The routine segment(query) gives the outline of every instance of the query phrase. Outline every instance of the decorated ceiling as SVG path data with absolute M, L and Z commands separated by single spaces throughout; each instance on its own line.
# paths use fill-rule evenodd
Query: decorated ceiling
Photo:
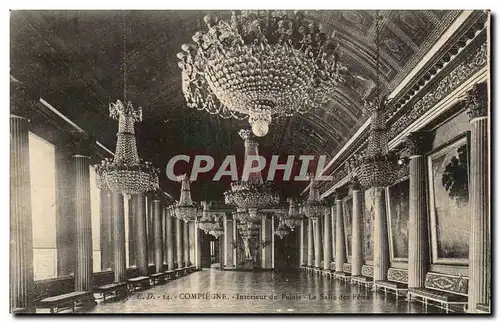
M 126 78 L 129 99 L 135 105 L 143 107 L 144 121 L 136 127 L 140 155 L 163 169 L 170 157 L 180 153 L 195 154 L 211 154 L 217 159 L 229 154 L 243 155 L 243 143 L 236 131 L 249 126 L 246 121 L 226 120 L 186 107 L 181 87 L 181 72 L 177 65 L 176 53 L 180 51 L 181 45 L 190 41 L 196 30 L 207 30 L 203 18 L 210 11 L 60 11 L 11 11 L 11 76 L 24 82 L 44 99 L 112 150 L 115 146 L 116 123 L 108 117 L 108 104 L 123 97 L 124 37 L 127 45 Z M 311 154 L 333 156 L 356 131 L 366 118 L 361 111 L 361 100 L 371 93 L 376 81 L 375 11 L 306 11 L 306 17 L 320 23 L 328 35 L 332 35 L 339 43 L 339 61 L 347 77 L 339 87 L 332 101 L 303 115 L 274 119 L 268 135 L 260 140 L 260 152 L 270 154 Z M 384 93 L 390 93 L 416 65 L 460 13 L 456 11 L 422 11 L 382 11 L 380 76 Z M 210 12 L 228 18 L 229 11 Z M 193 195 L 207 194 L 200 191 L 193 185 Z M 122 22 L 125 13 L 126 25 Z

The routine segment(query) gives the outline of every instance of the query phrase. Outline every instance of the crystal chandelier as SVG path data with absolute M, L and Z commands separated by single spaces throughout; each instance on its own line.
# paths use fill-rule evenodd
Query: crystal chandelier
M 197 31 L 192 37 L 193 43 L 181 45 L 183 51 L 176 55 L 181 60 L 178 64 L 182 71 L 182 87 L 188 106 L 227 118 L 248 119 L 255 136 L 266 136 L 272 116 L 290 116 L 296 113 L 304 113 L 329 101 L 341 77 L 338 71 L 336 50 L 339 44 L 322 31 L 320 25 L 306 18 L 303 12 L 288 13 L 284 11 L 252 10 L 243 11 L 233 11 L 230 21 L 219 20 L 214 14 L 203 17 L 208 27 L 208 32 Z
M 190 185 L 190 181 L 186 174 L 184 174 L 177 177 L 177 179 L 181 184 L 181 190 L 180 199 L 174 205 L 174 213 L 176 217 L 184 221 L 184 222 L 193 221 L 198 217 L 199 211 L 198 207 L 194 204 L 191 198 Z
M 279 203 L 279 195 L 272 191 L 270 187 L 263 182 L 260 171 L 249 174 L 248 180 L 240 181 L 231 183 L 230 190 L 224 192 L 225 199 L 225 203 L 231 205 L 235 205 L 240 212 L 248 212 L 248 217 L 251 219 L 258 220 L 261 216 L 259 209 L 270 206 L 275 205 Z M 240 130 L 239 134 L 245 142 L 245 165 L 249 155 L 258 155 L 258 143 L 253 140 L 252 133 L 248 130 Z
M 116 103 L 110 103 L 109 107 L 110 117 L 118 121 L 118 127 L 116 151 L 113 160 L 107 158 L 101 161 L 101 164 L 95 165 L 95 169 L 98 176 L 98 186 L 101 187 L 107 186 L 111 191 L 123 194 L 128 199 L 134 194 L 138 194 L 159 189 L 159 169 L 153 167 L 151 163 L 139 159 L 136 143 L 134 123 L 142 121 L 142 107 L 134 108 L 131 102 L 127 100 L 126 45 L 126 41 L 124 41 L 124 102 L 117 100 Z M 123 38 L 126 40 L 125 33 Z
M 202 201 L 203 209 L 203 213 L 201 218 L 197 221 L 198 225 L 198 228 L 205 232 L 207 234 L 213 229 L 214 229 L 216 222 L 216 214 L 213 214 L 209 212 L 209 205 L 210 204 L 205 201 L 203 203 Z
M 318 218 L 319 216 L 323 215 L 324 211 L 327 206 L 326 202 L 320 199 L 319 188 L 315 179 L 314 174 L 310 174 L 310 185 L 309 196 L 303 207 L 305 215 L 313 220 Z
M 280 220 L 279 224 L 276 230 L 275 229 L 275 234 L 282 239 L 284 239 L 282 238 L 290 233 L 290 228 L 285 224 L 283 220 Z
M 291 231 L 294 231 L 295 227 L 297 227 L 301 225 L 301 221 L 302 217 L 299 211 L 299 207 L 296 202 L 293 198 L 289 198 L 288 200 L 289 204 L 289 210 L 287 215 L 286 215 L 282 218 L 283 222 L 286 226 L 290 228 Z
M 224 230 L 220 222 L 220 220 L 218 216 L 217 218 L 216 216 L 215 221 L 213 228 L 209 231 L 209 234 L 213 236 L 217 239 L 224 234 Z
M 369 132 L 368 145 L 366 152 L 362 155 L 357 155 L 350 161 L 346 165 L 351 177 L 356 177 L 361 185 L 368 188 L 373 187 L 383 188 L 392 185 L 397 178 L 398 173 L 401 166 L 398 163 L 398 157 L 395 153 L 388 151 L 388 130 L 386 124 L 386 115 L 385 115 L 387 100 L 380 95 L 380 70 L 379 66 L 380 62 L 380 29 L 379 22 L 380 18 L 377 12 L 376 25 L 376 39 L 377 53 L 376 57 L 377 85 L 372 96 L 372 100 L 364 100 L 363 113 L 371 115 L 371 123 Z

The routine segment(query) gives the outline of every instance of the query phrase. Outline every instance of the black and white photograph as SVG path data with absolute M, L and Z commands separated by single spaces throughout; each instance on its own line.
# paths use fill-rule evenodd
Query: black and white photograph
M 80 314 L 211 314 L 338 315 L 418 314 L 445 317 L 457 314 L 492 315 L 492 122 L 491 73 L 492 15 L 489 9 L 351 9 L 185 9 L 124 9 L 11 9 L 9 15 L 10 154 L 8 187 L 9 241 L 9 307 L 10 316 Z

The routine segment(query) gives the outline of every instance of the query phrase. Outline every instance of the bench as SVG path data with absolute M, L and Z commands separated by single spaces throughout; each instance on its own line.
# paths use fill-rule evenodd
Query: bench
M 491 312 L 490 305 L 485 303 L 480 303 L 476 305 L 476 311 L 479 313 L 490 314 Z
M 101 294 L 104 302 L 106 301 L 106 296 L 109 295 L 114 295 L 116 299 L 117 298 L 119 297 L 121 293 L 127 293 L 127 283 L 125 282 L 120 282 L 116 283 L 113 283 L 107 284 L 100 286 L 94 287 L 94 293 Z
M 136 277 L 128 279 L 127 282 L 128 289 L 131 291 L 135 291 L 137 287 L 138 288 L 142 289 L 143 288 L 147 288 L 151 286 L 150 279 L 151 281 L 150 277 L 146 276 L 138 276 L 140 277 Z
M 191 265 L 189 268 L 189 271 L 192 272 L 196 271 L 196 266 L 195 265 Z
M 12 308 L 11 311 L 12 314 L 27 314 L 32 312 L 28 309 L 30 308 Z
M 376 292 L 378 288 L 383 289 L 386 296 L 387 291 L 393 292 L 398 299 L 399 295 L 406 294 L 408 290 L 408 271 L 403 269 L 389 268 L 387 275 L 387 280 L 382 280 L 376 281 L 373 285 L 374 291 Z
M 446 274 L 434 273 L 430 272 L 426 274 L 424 288 L 408 288 L 407 301 L 410 302 L 414 299 L 423 303 L 426 308 L 429 303 L 433 306 L 444 309 L 447 314 L 450 310 L 450 306 L 462 306 L 464 312 L 466 311 L 468 287 L 468 279 L 461 276 L 455 276 Z
M 178 268 L 174 270 L 176 278 L 177 277 L 183 276 L 187 274 L 187 269 L 185 268 Z
M 165 279 L 171 280 L 172 278 L 173 280 L 172 275 L 175 275 L 175 271 L 173 270 L 168 270 L 164 272 L 165 276 Z
M 49 308 L 51 313 L 56 313 L 60 311 L 58 310 L 70 309 L 74 312 L 76 306 L 80 305 L 80 302 L 87 305 L 93 304 L 94 300 L 92 292 L 88 291 L 76 291 L 64 294 L 45 298 L 36 302 L 36 308 Z
M 357 275 L 352 277 L 351 280 L 351 284 L 360 286 L 364 286 L 365 288 L 369 288 L 373 283 L 373 267 L 368 265 L 363 265 L 361 271 L 361 275 Z
M 153 285 L 157 285 L 156 284 L 165 282 L 166 276 L 167 276 L 165 272 L 161 272 L 159 273 L 155 273 L 150 275 L 150 277 L 152 281 Z

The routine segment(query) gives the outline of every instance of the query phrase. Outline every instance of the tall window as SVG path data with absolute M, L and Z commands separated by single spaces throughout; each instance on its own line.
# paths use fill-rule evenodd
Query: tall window
M 30 177 L 31 181 L 31 201 L 32 215 L 33 235 L 34 279 L 39 280 L 57 277 L 57 260 L 56 237 L 56 178 L 55 155 L 55 146 L 39 137 L 29 132 Z
M 91 211 L 92 233 L 92 240 L 93 262 L 93 272 L 101 272 L 101 262 L 100 229 L 101 222 L 100 219 L 100 191 L 97 186 L 96 180 L 97 178 L 96 174 L 95 169 L 92 165 L 89 166 L 90 182 Z

